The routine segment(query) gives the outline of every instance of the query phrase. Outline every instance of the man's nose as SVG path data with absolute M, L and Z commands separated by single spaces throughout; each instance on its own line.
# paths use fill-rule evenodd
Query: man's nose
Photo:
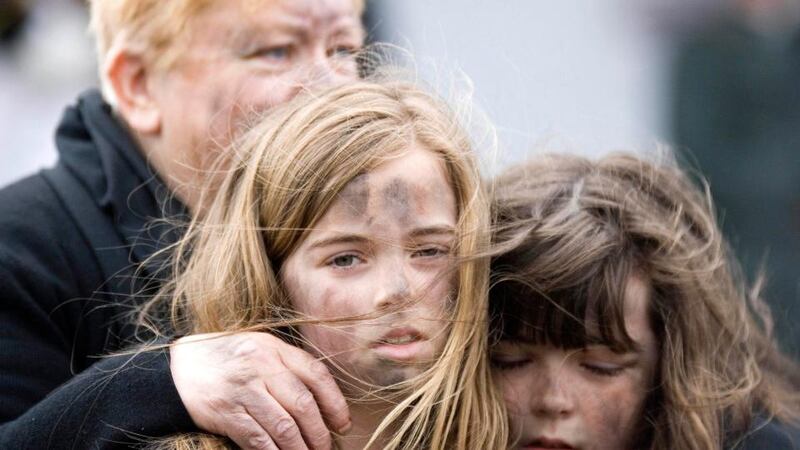
M 535 376 L 538 378 L 539 382 L 531 394 L 530 412 L 536 416 L 553 419 L 567 417 L 574 411 L 575 401 L 573 393 L 570 389 L 570 383 L 564 375 L 565 371 L 561 370 L 563 362 L 555 361 L 541 363 L 541 370 Z

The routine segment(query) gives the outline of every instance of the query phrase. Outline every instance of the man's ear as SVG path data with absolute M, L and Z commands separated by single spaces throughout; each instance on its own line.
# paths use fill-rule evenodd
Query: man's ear
M 105 67 L 105 74 L 116 99 L 116 108 L 130 128 L 141 134 L 159 134 L 161 127 L 161 113 L 159 105 L 152 91 L 151 81 L 152 73 L 141 56 L 124 49 L 118 49 L 110 54 Z

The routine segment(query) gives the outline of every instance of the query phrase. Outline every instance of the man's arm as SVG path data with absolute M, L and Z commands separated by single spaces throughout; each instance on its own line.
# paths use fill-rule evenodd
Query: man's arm
M 58 323 L 68 319 L 58 311 L 47 311 L 38 307 L 28 296 L 21 280 L 0 269 L 0 448 L 113 448 L 117 442 L 133 443 L 138 435 L 161 436 L 179 431 L 191 431 L 195 428 L 183 405 L 171 379 L 167 356 L 165 351 L 112 357 L 101 361 L 73 377 L 71 370 L 73 356 L 64 332 Z M 107 333 L 97 321 L 96 333 Z
M 167 358 L 131 361 L 131 356 L 116 357 L 96 364 L 100 356 L 118 347 L 115 324 L 124 309 L 103 295 L 95 295 L 95 290 L 102 290 L 104 281 L 96 261 L 92 246 L 87 244 L 67 214 L 62 210 L 41 177 L 33 176 L 0 191 L 0 364 L 0 448 L 98 448 L 98 444 L 82 445 L 94 437 L 100 440 L 126 438 L 125 430 L 172 433 L 169 424 L 181 424 L 174 430 L 195 429 L 172 383 Z M 147 390 L 135 390 L 139 380 L 147 381 Z
M 164 351 L 118 356 L 105 359 L 69 380 L 23 414 L 15 419 L 0 425 L 0 448 L 58 449 L 65 448 L 126 448 L 134 444 L 140 444 L 153 437 L 165 436 L 181 431 L 195 431 L 194 424 L 180 401 L 169 373 L 167 355 Z

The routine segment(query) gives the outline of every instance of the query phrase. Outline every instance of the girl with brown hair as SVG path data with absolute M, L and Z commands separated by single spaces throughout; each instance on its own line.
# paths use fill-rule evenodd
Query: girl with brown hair
M 541 156 L 508 171 L 496 180 L 497 241 L 503 253 L 492 262 L 495 279 L 490 293 L 493 325 L 497 338 L 492 357 L 508 405 L 514 448 L 611 449 L 661 449 L 800 448 L 800 435 L 796 426 L 800 417 L 800 372 L 796 364 L 781 354 L 771 336 L 770 312 L 758 295 L 758 283 L 749 290 L 718 228 L 708 193 L 699 191 L 676 165 L 617 153 L 594 161 L 577 156 L 559 155 Z

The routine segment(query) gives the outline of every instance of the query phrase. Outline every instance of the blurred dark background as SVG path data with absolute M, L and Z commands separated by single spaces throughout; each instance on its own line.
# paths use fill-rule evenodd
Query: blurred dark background
M 768 279 L 765 294 L 773 308 L 778 334 L 784 347 L 800 357 L 800 171 L 800 0 L 590 0 L 577 5 L 572 2 L 449 0 L 369 0 L 367 24 L 373 40 L 391 42 L 411 51 L 423 77 L 433 80 L 452 68 L 458 68 L 474 82 L 474 98 L 498 128 L 502 152 L 493 159 L 497 168 L 535 153 L 536 147 L 595 155 L 611 150 L 652 149 L 659 143 L 670 144 L 709 180 L 725 229 L 752 280 L 762 267 Z M 62 110 L 82 89 L 97 84 L 93 44 L 86 31 L 88 16 L 84 4 L 77 0 L 0 0 L 0 184 L 6 184 L 55 160 L 51 132 Z

